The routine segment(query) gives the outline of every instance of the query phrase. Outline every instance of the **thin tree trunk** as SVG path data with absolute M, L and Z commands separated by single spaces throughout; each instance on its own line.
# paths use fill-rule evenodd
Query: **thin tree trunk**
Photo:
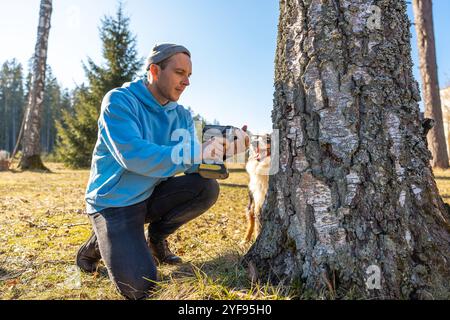
M 11 161 L 10 165 L 12 164 L 12 160 L 13 162 L 15 156 L 19 150 L 20 145 L 22 140 L 24 129 L 25 124 L 26 120 L 28 117 L 29 105 L 27 105 L 24 111 L 22 120 L 21 125 L 13 151 L 11 155 Z M 30 97 L 31 93 L 31 91 L 29 94 Z
M 449 162 L 443 123 L 437 68 L 435 42 L 433 23 L 432 0 L 413 0 L 413 7 L 419 54 L 419 64 L 422 81 L 422 90 L 425 107 L 425 117 L 435 119 L 435 124 L 428 135 L 428 145 L 433 157 L 431 161 L 433 167 L 445 169 L 449 167 Z
M 16 142 L 17 126 L 16 122 L 17 118 L 17 106 L 16 101 L 13 105 L 12 116 L 12 138 L 11 148 L 7 151 L 12 152 Z
M 50 140 L 49 142 L 50 134 L 49 120 L 48 117 L 49 117 L 47 114 L 46 121 L 46 153 L 49 153 L 49 148 Z
M 52 9 L 52 0 L 41 0 L 39 22 L 37 40 L 33 65 L 33 73 L 31 83 L 31 92 L 29 96 L 29 106 L 24 127 L 22 149 L 23 153 L 19 165 L 22 170 L 31 169 L 49 170 L 43 164 L 40 155 L 41 151 L 40 134 L 42 107 L 43 103 L 46 65 L 48 42 Z
M 10 89 L 6 87 L 4 98 L 4 105 L 5 109 L 4 119 L 5 123 L 4 132 L 4 139 L 5 143 L 4 146 L 5 150 L 9 151 L 9 137 L 8 132 L 9 124 L 6 119 L 8 119 L 7 115 L 8 113 L 8 100 L 7 91 Z
M 413 80 L 409 25 L 405 2 L 396 0 L 377 1 L 365 0 L 281 0 L 275 72 L 275 86 L 273 118 L 274 128 L 279 129 L 280 141 L 279 173 L 270 177 L 268 194 L 262 213 L 262 231 L 244 259 L 254 278 L 293 285 L 326 297 L 397 298 L 450 298 L 450 237 L 449 216 L 439 195 L 430 166 L 430 153 L 426 147 L 424 133 L 420 123 L 418 102 L 420 98 L 417 82 Z
M 51 115 L 49 111 L 46 116 L 46 141 L 45 139 L 46 147 L 46 152 L 47 154 L 50 153 L 50 141 L 51 119 Z

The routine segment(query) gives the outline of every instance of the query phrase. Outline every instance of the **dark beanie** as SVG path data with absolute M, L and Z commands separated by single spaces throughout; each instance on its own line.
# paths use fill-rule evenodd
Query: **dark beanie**
M 162 43 L 164 44 L 155 45 L 148 57 L 147 59 L 146 70 L 148 70 L 151 64 L 156 64 L 168 58 L 177 53 L 185 53 L 190 57 L 192 56 L 191 55 L 188 49 L 181 45 L 179 45 L 168 43 Z

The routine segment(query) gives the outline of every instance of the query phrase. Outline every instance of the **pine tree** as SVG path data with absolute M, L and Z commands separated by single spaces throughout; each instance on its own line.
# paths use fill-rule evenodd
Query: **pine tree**
M 17 135 L 20 128 L 20 123 L 22 116 L 25 102 L 23 84 L 23 78 L 22 65 L 14 59 L 3 63 L 0 72 L 0 148 L 11 152 L 16 142 Z
M 74 108 L 73 112 L 63 111 L 62 121 L 57 124 L 59 138 L 58 142 L 57 153 L 66 165 L 73 167 L 86 167 L 90 165 L 92 153 L 97 137 L 97 123 L 102 99 L 107 92 L 114 88 L 122 86 L 126 82 L 131 81 L 144 63 L 138 56 L 136 49 L 136 39 L 129 30 L 129 19 L 124 13 L 122 5 L 120 4 L 115 17 L 106 16 L 101 20 L 100 37 L 103 43 L 103 57 L 105 61 L 104 65 L 98 65 L 89 57 L 87 63 L 83 65 L 88 81 L 88 86 L 82 85 L 75 90 L 74 97 Z
M 57 78 L 54 76 L 50 67 L 48 67 L 47 70 L 45 89 L 46 95 L 44 96 L 42 120 L 41 131 L 41 141 L 42 151 L 48 154 L 52 152 L 54 148 L 57 133 L 56 128 L 56 121 L 60 120 L 62 116 L 62 111 L 70 108 L 70 98 L 67 91 L 63 91 L 58 83 Z

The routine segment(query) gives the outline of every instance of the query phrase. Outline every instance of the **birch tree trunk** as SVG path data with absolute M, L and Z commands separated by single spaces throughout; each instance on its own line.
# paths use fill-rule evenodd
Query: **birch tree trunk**
M 450 250 L 449 215 L 437 189 L 430 165 L 430 153 L 426 147 L 423 130 L 419 118 L 419 93 L 417 81 L 413 80 L 409 25 L 405 1 L 393 0 L 281 0 L 277 49 L 276 53 L 274 107 L 272 115 L 274 127 L 280 130 L 280 150 L 279 173 L 270 177 L 268 194 L 262 213 L 262 231 L 244 259 L 252 276 L 263 281 L 281 282 L 303 288 L 328 297 L 397 298 L 450 298 Z
M 25 119 L 22 146 L 22 157 L 20 161 L 19 166 L 22 170 L 33 169 L 49 170 L 43 164 L 40 157 L 41 150 L 40 137 L 42 106 L 44 95 L 45 76 L 47 55 L 48 41 L 52 8 L 52 0 L 41 0 L 40 7 L 40 13 L 35 54 L 33 64 L 33 72 L 31 82 L 31 88 L 28 105 L 25 114 Z
M 437 69 L 435 42 L 433 23 L 432 4 L 432 0 L 413 0 L 413 7 L 417 37 L 419 54 L 419 64 L 422 81 L 422 90 L 425 107 L 425 117 L 435 119 L 435 124 L 428 135 L 428 145 L 433 157 L 431 161 L 433 167 L 443 168 L 444 169 L 449 168 L 449 162 L 444 129 Z

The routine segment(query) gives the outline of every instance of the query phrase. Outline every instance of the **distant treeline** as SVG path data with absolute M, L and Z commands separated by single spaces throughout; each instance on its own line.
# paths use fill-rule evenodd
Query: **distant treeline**
M 52 154 L 54 160 L 61 161 L 71 167 L 86 167 L 90 165 L 92 153 L 97 137 L 97 123 L 102 99 L 108 91 L 136 78 L 143 65 L 143 60 L 138 54 L 136 48 L 136 38 L 129 30 L 130 19 L 124 14 L 122 5 L 120 4 L 115 16 L 106 16 L 101 20 L 100 35 L 103 45 L 103 60 L 101 64 L 97 64 L 90 57 L 82 66 L 85 72 L 87 82 L 80 85 L 70 92 L 60 86 L 50 67 L 47 67 L 44 95 L 43 111 L 41 122 L 41 149 L 43 153 Z M 30 71 L 25 78 L 22 65 L 14 59 L 3 63 L 0 73 L 0 150 L 13 151 L 19 133 L 24 112 L 27 105 L 27 98 L 30 90 L 31 76 Z M 196 114 L 189 108 L 195 119 L 207 123 L 200 115 Z M 214 124 L 219 124 L 218 120 L 214 120 Z
M 29 71 L 25 77 L 23 66 L 14 59 L 5 61 L 1 66 L 0 73 L 0 150 L 5 150 L 11 153 L 16 143 L 27 102 L 29 92 L 31 75 Z M 43 107 L 41 130 L 41 142 L 42 152 L 47 154 L 53 152 L 55 145 L 57 132 L 55 122 L 61 118 L 61 111 L 65 109 L 69 110 L 71 106 L 70 94 L 67 89 L 62 89 L 57 80 L 53 75 L 50 67 L 48 67 L 46 74 L 45 93 Z

